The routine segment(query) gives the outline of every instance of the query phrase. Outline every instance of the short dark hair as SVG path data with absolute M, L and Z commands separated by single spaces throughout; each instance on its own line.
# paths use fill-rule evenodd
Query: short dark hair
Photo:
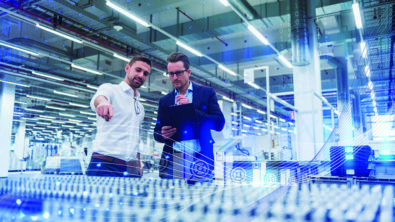
M 182 61 L 184 65 L 185 69 L 189 69 L 189 67 L 190 65 L 188 56 L 182 53 L 178 52 L 174 52 L 172 53 L 168 56 L 167 61 L 169 63 L 174 63 L 180 61 Z
M 137 61 L 141 61 L 147 63 L 150 67 L 152 66 L 152 62 L 151 59 L 150 59 L 147 57 L 139 55 L 136 55 L 132 57 L 129 63 L 129 66 L 131 66 Z

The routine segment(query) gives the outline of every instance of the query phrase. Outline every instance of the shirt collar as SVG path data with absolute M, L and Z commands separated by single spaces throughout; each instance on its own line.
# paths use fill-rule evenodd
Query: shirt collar
M 189 92 L 193 92 L 193 89 L 192 82 L 189 81 L 189 86 L 187 90 L 186 94 Z M 175 90 L 175 94 L 178 95 L 179 93 L 176 88 Z
M 139 94 L 138 90 L 136 90 L 137 94 L 136 97 L 134 94 L 134 90 L 124 81 L 123 81 L 118 85 L 121 87 L 122 91 L 126 92 L 129 95 L 133 97 L 135 97 L 138 99 L 140 98 L 140 92 Z

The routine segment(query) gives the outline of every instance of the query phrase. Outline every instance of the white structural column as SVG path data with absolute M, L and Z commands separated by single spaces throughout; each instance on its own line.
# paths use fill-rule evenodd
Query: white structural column
M 314 94 L 314 92 L 321 96 L 321 77 L 316 28 L 313 19 L 315 16 L 315 1 L 311 0 L 304 0 L 300 1 L 291 1 L 291 29 L 292 37 L 293 69 L 294 91 L 295 106 L 298 111 L 296 114 L 296 143 L 297 159 L 304 161 L 312 160 L 323 145 L 323 131 L 322 108 L 322 103 Z
M 14 145 L 15 153 L 18 159 L 23 159 L 24 157 L 25 139 L 25 135 L 26 123 L 25 121 L 21 121 L 20 123 L 19 121 L 19 126 L 15 136 L 15 143 Z
M 28 141 L 28 139 L 25 139 L 26 126 L 26 122 L 25 121 L 21 121 L 20 123 L 19 121 L 19 126 L 16 133 L 15 137 L 14 150 L 15 155 L 17 159 L 15 159 L 16 162 L 15 167 L 17 167 L 13 170 L 26 170 L 26 161 L 24 160 L 25 156 L 25 149 L 26 141 Z
M 9 168 L 11 143 L 11 134 L 12 130 L 13 114 L 15 95 L 15 85 L 4 83 L 0 83 L 0 154 L 1 158 L 0 165 L 0 177 L 7 177 Z

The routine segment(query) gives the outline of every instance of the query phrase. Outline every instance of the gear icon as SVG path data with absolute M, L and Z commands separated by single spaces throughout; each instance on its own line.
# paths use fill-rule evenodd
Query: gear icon
M 199 178 L 206 177 L 210 174 L 210 172 L 208 164 L 206 162 L 198 160 L 198 161 L 193 162 L 190 167 L 191 174 Z
M 235 167 L 237 168 L 232 169 L 230 173 L 230 177 L 232 182 L 235 182 L 240 183 L 246 180 L 247 174 L 246 170 L 240 167 Z

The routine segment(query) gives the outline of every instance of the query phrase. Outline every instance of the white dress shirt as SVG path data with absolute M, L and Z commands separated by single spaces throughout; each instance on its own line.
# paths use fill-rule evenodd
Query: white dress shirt
M 112 105 L 113 109 L 113 117 L 108 121 L 97 115 L 97 132 L 95 140 L 93 144 L 93 151 L 105 155 L 110 156 L 127 161 L 137 159 L 136 155 L 139 151 L 140 133 L 141 124 L 144 118 L 144 106 L 139 102 L 140 94 L 134 95 L 134 91 L 126 82 L 122 81 L 119 85 L 108 83 L 101 85 L 91 100 L 90 105 L 92 110 L 97 111 L 94 105 L 94 101 L 97 96 L 105 96 Z

